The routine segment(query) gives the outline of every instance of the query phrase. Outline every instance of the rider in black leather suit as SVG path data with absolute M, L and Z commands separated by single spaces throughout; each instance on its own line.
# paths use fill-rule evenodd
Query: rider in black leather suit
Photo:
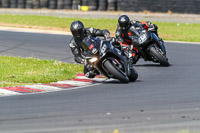
M 138 35 L 139 35 L 139 31 L 138 33 L 137 28 L 142 28 L 140 27 L 147 29 L 149 31 L 154 32 L 158 37 L 157 29 L 158 31 L 158 29 L 157 25 L 153 24 L 149 21 L 145 22 L 135 21 L 131 21 L 127 15 L 121 15 L 118 20 L 118 23 L 115 35 L 118 43 L 121 45 L 122 49 L 127 56 L 130 54 L 125 52 L 127 51 L 123 50 L 125 49 L 133 44 L 138 44 L 137 34 Z M 138 60 L 137 55 L 138 57 L 137 51 L 138 53 L 137 49 L 133 48 L 132 55 L 131 59 L 132 57 L 133 62 L 137 62 L 134 60 Z M 136 28 L 135 29 L 131 28 L 132 26 Z M 162 41 L 163 42 L 161 38 L 160 41 Z M 135 38 L 132 37 L 135 36 Z
M 77 63 L 84 64 L 84 50 L 81 44 L 85 36 L 91 35 L 95 37 L 97 36 L 104 37 L 106 41 L 110 41 L 111 39 L 110 33 L 107 29 L 103 30 L 92 28 L 85 28 L 82 22 L 80 21 L 76 21 L 72 22 L 70 29 L 73 36 L 73 37 L 70 42 L 69 45 L 74 56 L 74 58 Z M 95 75 L 94 71 L 90 71 L 90 69 L 85 63 L 84 69 L 84 73 L 86 77 L 90 78 L 94 78 L 96 74 Z

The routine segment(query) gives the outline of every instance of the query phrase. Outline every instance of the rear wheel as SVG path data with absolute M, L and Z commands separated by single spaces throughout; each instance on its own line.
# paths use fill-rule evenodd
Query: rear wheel
M 149 50 L 151 55 L 154 57 L 152 58 L 156 58 L 154 59 L 158 60 L 159 63 L 164 66 L 169 66 L 169 64 L 168 59 L 162 51 L 161 49 L 156 46 L 151 46 Z
M 129 81 L 128 77 L 121 73 L 118 69 L 114 67 L 112 63 L 108 60 L 106 60 L 104 64 L 104 65 L 110 74 L 111 73 L 114 77 L 115 78 L 119 80 L 124 83 L 128 83 Z

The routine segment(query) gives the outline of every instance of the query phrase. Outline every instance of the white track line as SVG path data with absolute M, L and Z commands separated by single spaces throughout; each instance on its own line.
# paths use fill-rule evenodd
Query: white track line
M 22 93 L 20 93 L 16 92 L 4 89 L 0 88 L 0 96 L 4 96 L 17 95 Z

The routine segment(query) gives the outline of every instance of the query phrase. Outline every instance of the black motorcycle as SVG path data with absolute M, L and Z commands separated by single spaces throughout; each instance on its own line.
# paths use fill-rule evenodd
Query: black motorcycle
M 164 44 L 164 42 L 159 39 L 156 34 L 145 29 L 140 29 L 139 31 L 140 35 L 139 33 L 136 38 L 137 38 L 137 44 L 136 42 L 135 44 L 133 40 L 133 42 L 134 49 L 136 52 L 137 53 L 136 58 L 133 63 L 135 64 L 139 59 L 141 57 L 146 61 L 151 61 L 159 63 L 164 66 L 169 66 L 168 58 L 166 56 L 166 50 Z M 131 30 L 135 30 L 134 27 L 132 27 L 133 29 Z M 135 37 L 134 39 L 133 39 L 134 41 Z
M 83 47 L 85 52 L 85 57 L 87 68 L 89 65 L 89 69 L 93 71 L 96 71 L 104 75 L 108 78 L 114 78 L 119 80 L 124 83 L 128 83 L 130 81 L 134 81 L 137 79 L 138 75 L 135 69 L 130 67 L 130 61 L 126 57 L 122 55 L 121 51 L 113 46 L 111 43 L 111 42 L 96 38 L 92 36 L 88 36 L 83 39 L 82 44 Z

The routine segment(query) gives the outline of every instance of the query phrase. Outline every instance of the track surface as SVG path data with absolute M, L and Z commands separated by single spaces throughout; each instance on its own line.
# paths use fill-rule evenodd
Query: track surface
M 136 82 L 127 84 L 121 84 L 117 82 L 112 82 L 103 84 L 96 86 L 67 91 L 68 90 L 40 94 L 0 97 L 0 133 L 57 133 L 112 133 L 116 128 L 121 133 L 132 133 L 137 131 L 141 132 L 164 131 L 179 131 L 184 129 L 192 131 L 200 131 L 200 73 L 199 69 L 200 63 L 200 45 L 196 44 L 192 44 L 166 43 L 167 52 L 169 60 L 172 65 L 169 67 L 162 67 L 153 63 L 140 61 L 136 67 L 140 76 Z M 70 36 L 40 34 L 9 32 L 0 32 L 0 55 L 6 55 L 27 57 L 32 56 L 40 58 L 51 58 L 68 62 L 72 62 L 73 58 L 67 43 L 69 42 Z

